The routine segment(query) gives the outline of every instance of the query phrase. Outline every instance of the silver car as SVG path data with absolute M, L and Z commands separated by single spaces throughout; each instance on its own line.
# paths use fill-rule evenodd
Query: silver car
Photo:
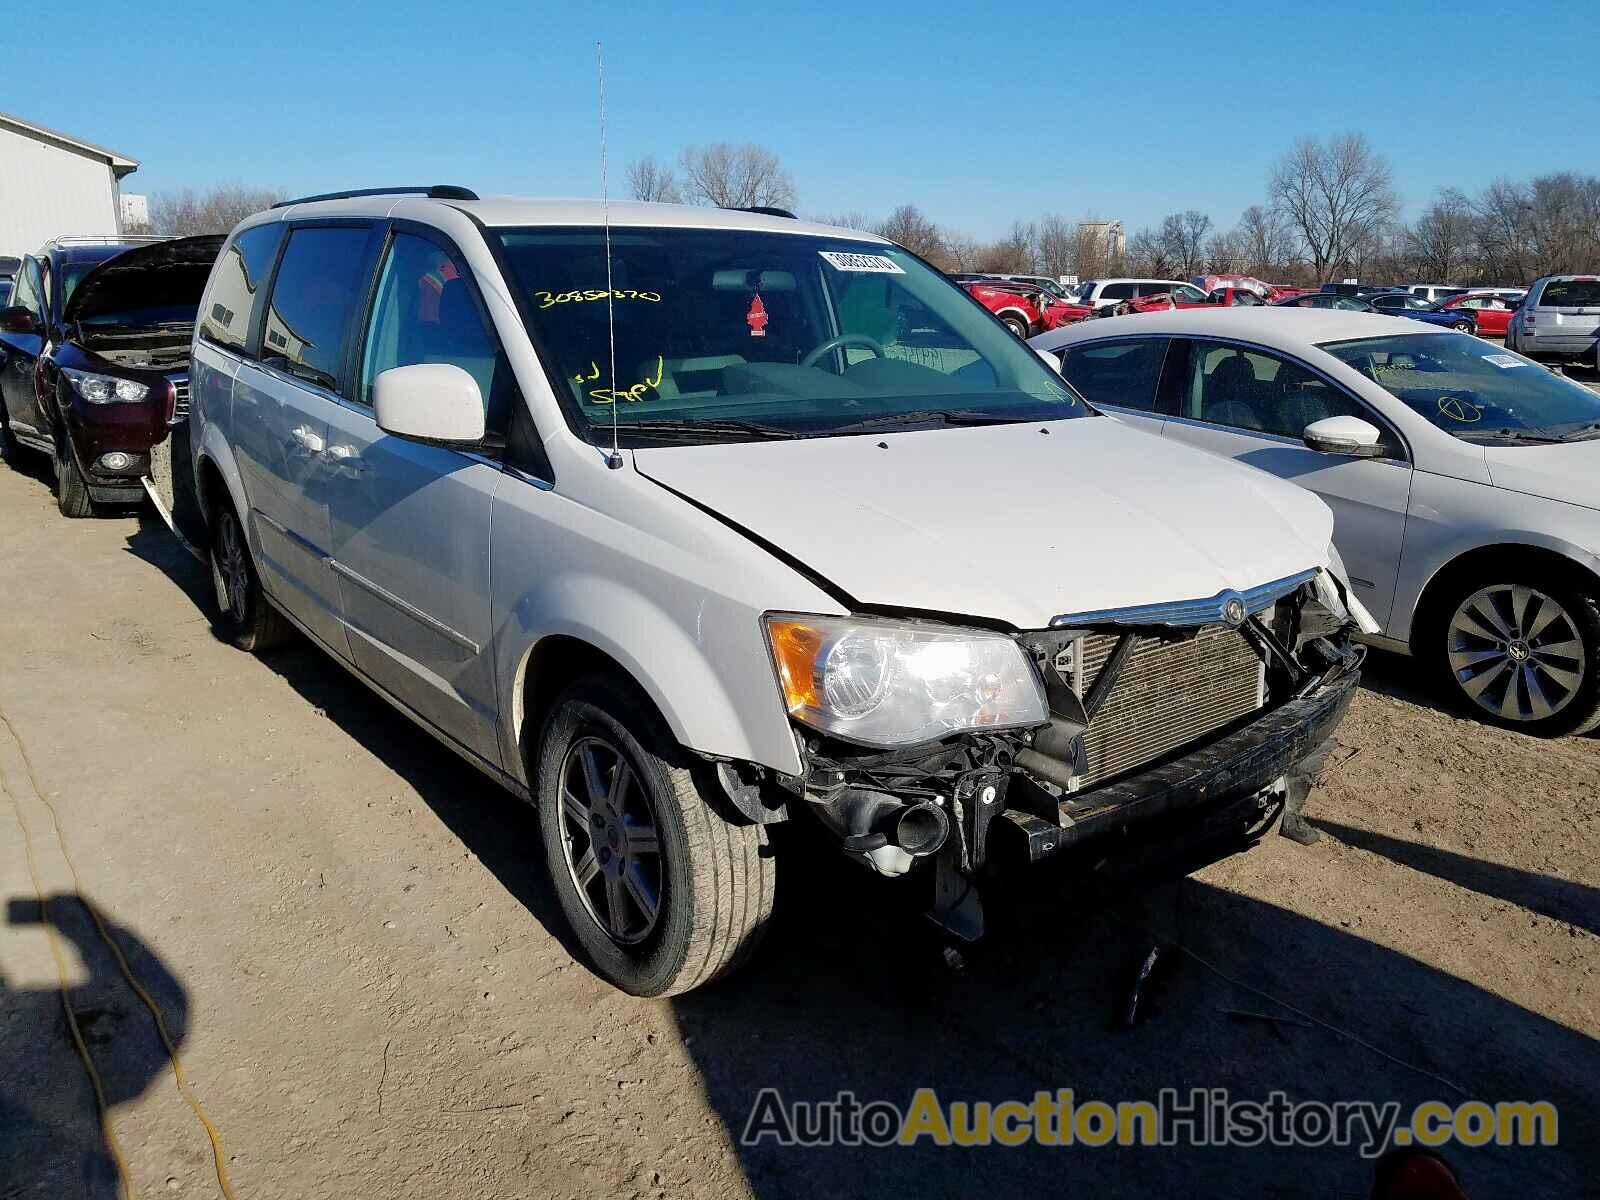
M 1269 307 L 1261 309 L 1160 312 L 1089 322 L 1037 336 L 1030 344 L 1061 357 L 1065 376 L 1086 398 L 1139 428 L 1229 457 L 1300 484 L 1327 500 L 1335 515 L 1335 540 L 1359 597 L 1382 628 L 1376 644 L 1419 657 L 1440 683 L 1486 718 L 1539 735 L 1587 732 L 1600 722 L 1600 395 L 1476 338 L 1368 314 Z
M 1508 348 L 1542 361 L 1573 362 L 1587 361 L 1600 369 L 1600 289 L 1600 275 L 1551 275 L 1536 280 L 1523 302 L 1510 320 L 1505 343 Z
M 192 464 L 210 541 L 220 632 L 252 651 L 297 628 L 443 744 L 534 806 L 554 892 L 594 970 L 632 993 L 686 992 L 743 962 L 770 921 L 778 869 L 766 829 L 781 820 L 815 821 L 845 860 L 889 877 L 921 876 L 944 929 L 978 937 L 987 877 L 1063 854 L 1096 871 L 1110 856 L 1159 853 L 1187 864 L 1246 848 L 1268 830 L 1347 707 L 1365 654 L 1353 633 L 1377 628 L 1354 601 L 1332 547 L 1333 515 L 1313 494 L 1101 417 L 995 319 L 931 267 L 884 239 L 763 212 L 495 197 L 442 187 L 293 201 L 245 220 L 213 267 L 193 348 Z

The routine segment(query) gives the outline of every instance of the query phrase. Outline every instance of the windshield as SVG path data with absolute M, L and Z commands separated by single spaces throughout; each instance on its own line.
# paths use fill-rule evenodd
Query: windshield
M 1513 353 L 1498 351 L 1474 336 L 1455 333 L 1421 333 L 1322 344 L 1324 350 L 1365 375 L 1436 426 L 1465 441 L 1507 440 L 1506 434 L 1538 434 L 1541 440 L 1584 436 L 1600 432 L 1600 396 Z
M 808 436 L 896 425 L 1055 420 L 1089 413 L 1081 399 L 1024 344 L 958 288 L 914 257 L 890 245 L 794 234 L 671 228 L 613 228 L 611 298 L 608 306 L 603 230 L 588 227 L 502 230 L 497 235 L 541 353 L 557 374 L 565 408 L 583 423 L 579 431 L 597 441 L 609 440 L 613 411 L 625 445 L 661 440 L 736 440 L 762 436 Z M 616 379 L 612 379 L 608 307 L 614 311 Z

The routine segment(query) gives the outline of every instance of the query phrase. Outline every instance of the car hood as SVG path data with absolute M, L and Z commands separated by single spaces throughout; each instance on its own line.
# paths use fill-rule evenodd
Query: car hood
M 1486 464 L 1492 481 L 1497 487 L 1593 509 L 1600 509 L 1600 438 L 1576 442 L 1533 446 L 1485 446 Z
M 1132 429 L 1111 418 L 1094 417 L 1066 421 L 780 441 L 637 449 L 633 457 L 639 472 L 736 524 L 825 579 L 861 606 L 908 609 L 992 619 L 1020 628 L 1043 628 L 1055 615 L 1216 596 L 1225 589 L 1243 590 L 1328 563 L 1332 513 L 1317 496 L 1248 467 Z
M 198 306 L 210 271 L 225 240 L 225 235 L 205 235 L 169 240 L 131 248 L 106 259 L 83 277 L 63 308 L 62 319 L 68 324 L 131 308 Z

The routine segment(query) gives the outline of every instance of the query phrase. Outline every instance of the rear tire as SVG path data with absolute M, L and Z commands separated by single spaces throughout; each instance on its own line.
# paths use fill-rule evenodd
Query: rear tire
M 60 513 L 71 520 L 91 517 L 97 514 L 97 506 L 90 496 L 87 483 L 79 467 L 70 446 L 64 447 L 57 440 L 54 461 L 56 481 L 55 492 Z
M 220 636 L 242 650 L 257 653 L 281 644 L 293 634 L 293 626 L 268 600 L 261 586 L 243 529 L 231 504 L 223 501 L 218 507 L 212 529 L 211 564 L 219 611 L 216 628 Z
M 1475 330 L 1473 324 L 1466 322 L 1461 322 L 1452 327 L 1458 332 L 1468 334 L 1474 334 Z
M 1551 737 L 1585 734 L 1600 726 L 1600 606 L 1592 589 L 1537 564 L 1513 559 L 1448 581 L 1431 603 L 1420 631 L 1426 640 L 1424 654 L 1441 688 L 1459 705 L 1482 720 L 1534 736 Z
M 775 869 L 762 826 L 730 823 L 707 803 L 689 769 L 676 763 L 676 746 L 648 700 L 637 689 L 604 675 L 575 682 L 554 704 L 538 744 L 534 791 L 549 874 L 565 915 L 593 971 L 628 994 L 651 997 L 683 994 L 730 972 L 747 959 L 761 940 L 773 907 Z

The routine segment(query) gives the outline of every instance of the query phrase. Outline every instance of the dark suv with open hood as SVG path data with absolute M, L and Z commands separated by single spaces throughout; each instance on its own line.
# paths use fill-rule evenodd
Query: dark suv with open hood
M 70 518 L 93 515 L 97 505 L 139 502 L 144 494 L 140 479 L 149 472 L 151 451 L 187 416 L 189 348 L 201 293 L 223 240 L 219 235 L 160 240 L 59 238 L 21 261 L 8 306 L 0 310 L 0 453 L 8 459 L 24 446 L 53 456 L 59 510 Z

